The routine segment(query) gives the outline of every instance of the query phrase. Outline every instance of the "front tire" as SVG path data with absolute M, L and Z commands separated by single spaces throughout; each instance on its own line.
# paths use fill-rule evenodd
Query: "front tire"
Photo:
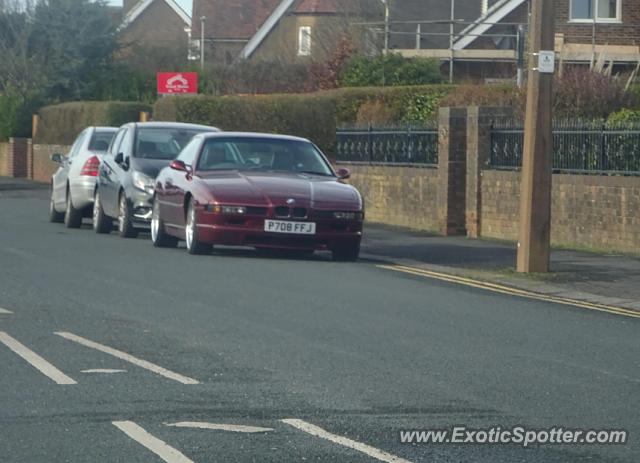
M 185 235 L 187 250 L 191 255 L 201 255 L 210 254 L 212 250 L 212 245 L 204 243 L 198 240 L 196 221 L 196 212 L 193 200 L 191 200 L 188 207 L 185 231 Z
M 64 217 L 64 223 L 66 228 L 79 228 L 82 223 L 82 211 L 75 208 L 72 202 L 70 190 L 67 190 L 66 207 L 66 211 Z
M 178 243 L 178 239 L 166 233 L 164 223 L 160 216 L 160 210 L 157 198 L 154 198 L 154 202 L 151 223 L 151 238 L 152 242 L 155 247 L 176 247 Z
M 133 225 L 131 219 L 131 215 L 126 195 L 122 190 L 119 199 L 118 228 L 118 235 L 123 238 L 134 238 L 138 236 L 138 231 Z
M 65 214 L 57 211 L 55 208 L 55 206 L 53 188 L 52 189 L 49 208 L 49 221 L 52 223 L 63 223 Z
M 92 216 L 93 222 L 92 226 L 94 231 L 99 234 L 106 234 L 111 232 L 113 225 L 112 219 L 105 214 L 101 203 L 99 190 L 97 190 L 94 197 L 94 201 L 93 212 Z

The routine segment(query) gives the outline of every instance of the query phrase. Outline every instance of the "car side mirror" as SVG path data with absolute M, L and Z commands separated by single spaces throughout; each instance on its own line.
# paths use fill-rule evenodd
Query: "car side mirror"
M 55 153 L 51 155 L 51 160 L 54 162 L 61 164 L 64 162 L 64 157 L 62 154 L 58 153 Z
M 174 160 L 168 165 L 171 169 L 179 171 L 188 172 L 188 171 L 187 167 L 183 161 L 179 160 Z
M 338 168 L 337 174 L 338 178 L 342 180 L 348 179 L 351 177 L 351 173 L 349 169 L 345 168 L 340 168 L 339 170 Z

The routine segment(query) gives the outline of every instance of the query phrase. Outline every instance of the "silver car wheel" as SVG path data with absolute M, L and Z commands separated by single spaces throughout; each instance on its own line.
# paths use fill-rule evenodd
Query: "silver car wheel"
M 195 240 L 195 209 L 191 208 L 188 215 L 186 227 L 185 232 L 186 244 L 188 249 L 191 249 Z
M 153 243 L 157 242 L 158 238 L 159 226 L 159 208 L 156 202 L 154 202 L 151 225 L 151 236 Z
M 98 222 L 99 218 L 99 194 L 100 193 L 96 192 L 94 200 L 92 219 L 94 225 Z
M 118 218 L 118 228 L 120 233 L 124 232 L 126 216 L 126 199 L 124 194 L 123 193 L 120 197 L 119 211 Z

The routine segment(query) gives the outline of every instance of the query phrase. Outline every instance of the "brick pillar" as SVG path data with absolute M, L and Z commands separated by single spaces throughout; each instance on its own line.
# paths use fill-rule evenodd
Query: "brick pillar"
M 460 235 L 465 233 L 466 160 L 467 108 L 440 108 L 438 117 L 439 131 L 438 196 L 439 209 L 438 220 L 440 233 L 444 235 Z
M 491 144 L 491 125 L 496 119 L 513 116 L 513 109 L 505 107 L 479 107 L 475 106 L 467 108 L 467 153 L 466 176 L 466 221 L 467 237 L 476 238 L 482 236 L 481 222 L 482 200 L 481 190 L 482 186 L 482 172 L 488 164 L 490 158 Z
M 10 146 L 9 151 L 9 175 L 16 178 L 25 178 L 28 174 L 28 154 L 29 150 L 28 145 L 28 139 L 24 138 L 10 138 L 9 142 Z

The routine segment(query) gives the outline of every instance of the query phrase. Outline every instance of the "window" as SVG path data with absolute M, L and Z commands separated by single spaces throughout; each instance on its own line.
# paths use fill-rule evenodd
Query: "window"
M 311 56 L 311 27 L 307 26 L 299 27 L 298 48 L 298 56 Z
M 109 153 L 110 155 L 115 157 L 118 151 L 121 142 L 127 129 L 126 128 L 120 130 L 112 141 L 109 149 Z
M 620 14 L 620 6 L 621 0 L 571 0 L 570 7 L 570 17 L 571 21 L 580 22 L 590 22 L 594 21 L 601 22 L 619 22 L 621 17 Z
M 86 138 L 88 129 L 85 129 L 77 138 L 72 147 L 69 153 L 68 157 L 71 158 L 75 157 L 78 154 L 85 139 Z
M 89 150 L 93 151 L 102 152 L 102 153 L 106 152 L 112 139 L 113 139 L 116 132 L 115 130 L 111 131 L 99 130 L 101 131 L 95 131 L 89 145 Z

